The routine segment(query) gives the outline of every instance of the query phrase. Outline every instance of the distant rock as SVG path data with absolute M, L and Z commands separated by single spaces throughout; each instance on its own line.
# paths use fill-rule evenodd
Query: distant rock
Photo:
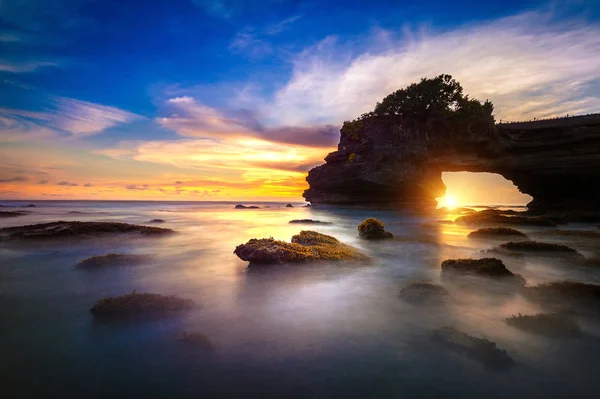
M 80 268 L 93 269 L 108 267 L 137 265 L 149 261 L 152 256 L 139 254 L 124 254 L 110 253 L 110 254 L 99 256 L 93 256 L 83 260 L 76 265 Z
M 27 205 L 20 206 L 26 208 L 32 208 L 37 206 L 33 204 L 29 204 Z
M 434 340 L 441 343 L 452 350 L 465 355 L 480 362 L 486 367 L 493 369 L 506 369 L 514 365 L 514 361 L 505 350 L 499 349 L 494 342 L 481 338 L 477 338 L 463 332 L 457 330 L 451 327 L 444 327 L 439 329 L 434 330 L 431 335 Z
M 148 222 L 150 223 L 165 223 L 165 220 L 161 219 L 153 219 Z
M 176 336 L 177 341 L 199 348 L 212 351 L 214 348 L 213 344 L 210 339 L 203 334 L 199 332 L 182 332 Z
M 0 218 L 5 218 L 22 216 L 27 214 L 28 213 L 16 211 L 0 211 Z
M 552 337 L 565 337 L 563 338 L 582 336 L 582 331 L 580 327 L 572 316 L 564 313 L 541 313 L 533 315 L 523 315 L 519 314 L 506 318 L 507 324 L 525 331 Z
M 90 222 L 68 221 L 58 221 L 54 222 L 5 228 L 0 229 L 0 240 L 6 241 L 23 240 L 39 240 L 62 239 L 89 238 L 120 234 L 137 234 L 145 236 L 154 236 L 175 233 L 170 229 L 144 226 L 115 222 Z
M 521 276 L 513 273 L 505 267 L 504 263 L 500 259 L 494 258 L 484 258 L 480 259 L 451 259 L 443 261 L 441 265 L 442 273 L 448 276 L 457 275 L 473 275 L 483 277 L 493 278 L 510 279 L 509 281 L 524 285 L 525 281 Z
M 256 206 L 246 206 L 242 204 L 239 204 L 235 206 L 235 209 L 260 209 L 260 207 Z
M 340 242 L 334 237 L 312 231 L 302 231 L 298 234 L 293 236 L 290 243 L 273 239 L 274 238 L 252 239 L 246 243 L 238 245 L 234 252 L 239 258 L 252 264 L 274 264 L 297 263 L 325 260 L 364 260 L 369 259 L 355 248 Z
M 572 229 L 574 230 L 560 229 L 555 229 L 551 230 L 545 230 L 537 231 L 531 234 L 547 236 L 564 237 L 589 238 L 600 238 L 600 232 L 593 230 L 578 230 Z
M 402 289 L 399 294 L 400 298 L 408 302 L 415 304 L 430 304 L 443 303 L 448 298 L 449 294 L 447 289 L 440 285 L 429 282 L 412 282 Z
M 540 303 L 544 306 L 549 306 L 558 308 L 562 310 L 566 309 L 571 311 L 586 310 L 590 310 L 596 314 L 600 314 L 600 285 L 595 284 L 570 281 L 556 281 L 548 283 L 525 287 L 523 291 L 523 295 L 530 299 Z
M 311 205 L 309 202 L 308 204 L 306 204 L 302 207 L 311 207 Z
M 553 227 L 557 225 L 555 220 L 547 217 L 537 216 L 526 216 L 520 215 L 510 216 L 506 215 L 503 211 L 499 211 L 494 209 L 490 209 L 461 216 L 455 220 L 455 224 L 478 225 L 492 225 L 497 224 L 514 225 L 537 226 L 544 226 Z
M 134 289 L 131 294 L 113 297 L 107 297 L 100 300 L 90 309 L 91 313 L 98 319 L 111 320 L 127 318 L 146 317 L 163 317 L 192 308 L 194 304 L 193 300 L 184 299 L 174 296 L 166 296 L 158 294 L 146 293 L 138 293 Z
M 314 224 L 325 225 L 329 225 L 334 224 L 331 222 L 323 221 L 308 219 L 297 219 L 289 221 L 290 224 Z
M 373 218 L 368 218 L 363 221 L 358 227 L 359 237 L 369 240 L 377 240 L 393 238 L 393 234 L 389 232 L 385 231 L 383 223 L 377 219 Z
M 478 238 L 476 239 L 485 238 L 496 238 L 516 237 L 527 238 L 527 235 L 517 230 L 511 228 L 503 227 L 493 227 L 489 228 L 481 228 L 468 234 L 468 238 Z
M 292 208 L 295 207 L 291 204 L 287 204 L 286 207 L 288 208 Z

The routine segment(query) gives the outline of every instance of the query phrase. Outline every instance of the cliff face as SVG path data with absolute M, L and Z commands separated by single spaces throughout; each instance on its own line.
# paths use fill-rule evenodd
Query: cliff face
M 596 183 L 600 175 L 600 114 L 564 119 L 515 124 L 498 125 L 498 136 L 449 138 L 421 134 L 418 128 L 409 128 L 397 118 L 372 118 L 343 127 L 338 150 L 326 156 L 326 163 L 311 170 L 307 178 L 310 188 L 303 193 L 307 201 L 318 204 L 406 206 L 424 208 L 435 206 L 435 198 L 444 195 L 446 189 L 441 179 L 442 171 L 497 172 L 514 183 L 521 192 L 532 195 L 534 199 L 529 205 L 531 209 L 552 209 L 564 207 L 571 209 L 600 209 L 600 189 Z

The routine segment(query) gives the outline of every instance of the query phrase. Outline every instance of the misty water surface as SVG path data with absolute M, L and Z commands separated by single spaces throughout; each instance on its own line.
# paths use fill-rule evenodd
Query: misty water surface
M 595 397 L 600 384 L 596 371 L 600 369 L 600 325 L 594 318 L 578 318 L 586 336 L 578 339 L 552 339 L 518 330 L 506 324 L 504 318 L 517 313 L 536 313 L 544 309 L 502 286 L 473 280 L 459 285 L 442 280 L 452 295 L 444 306 L 414 306 L 399 299 L 398 291 L 411 281 L 440 281 L 440 263 L 447 258 L 481 256 L 478 252 L 494 243 L 468 240 L 469 227 L 434 223 L 441 216 L 421 217 L 389 211 L 363 211 L 344 209 L 285 208 L 283 204 L 261 204 L 258 210 L 233 210 L 233 203 L 86 202 L 39 202 L 30 215 L 0 220 L 1 227 L 59 220 L 114 221 L 142 224 L 159 217 L 167 222 L 157 226 L 175 229 L 179 234 L 157 238 L 113 238 L 66 242 L 0 246 L 0 309 L 1 397 L 267 397 L 497 397 Z M 288 240 L 302 229 L 317 230 L 361 249 L 373 259 L 369 265 L 354 265 L 334 263 L 250 268 L 232 253 L 235 246 L 251 238 L 271 237 Z M 112 324 L 97 324 L 88 309 L 101 297 L 130 293 L 133 289 L 194 299 L 197 305 L 191 312 L 160 320 Z M 472 335 L 493 340 L 516 360 L 516 367 L 499 373 L 429 340 L 430 329 L 451 325 Z M 505 262 L 509 269 L 524 276 L 530 284 L 565 279 L 600 283 L 600 271 L 551 258 L 529 258 Z M 148 264 L 85 271 L 74 266 L 84 258 L 113 252 L 154 255 Z M 397 239 L 385 242 L 362 242 L 357 236 L 356 226 L 369 215 L 383 220 Z M 176 340 L 181 332 L 200 332 L 211 340 L 213 350 Z M 598 244 L 592 239 L 570 238 L 567 243 L 589 257 L 595 253 Z M 290 219 L 309 218 L 334 222 L 329 226 L 288 225 Z M 527 227 L 520 230 L 534 234 L 539 227 Z M 574 225 L 567 227 L 592 229 L 596 226 Z

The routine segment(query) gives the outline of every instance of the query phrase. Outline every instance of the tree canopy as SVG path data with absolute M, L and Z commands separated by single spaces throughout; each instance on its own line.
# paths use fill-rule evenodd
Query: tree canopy
M 418 83 L 414 83 L 390 94 L 377 104 L 373 112 L 364 115 L 359 119 L 364 119 L 375 116 L 399 116 L 407 123 L 411 123 L 427 133 L 436 132 L 445 136 L 461 137 L 470 136 L 488 136 L 495 133 L 495 121 L 493 115 L 493 104 L 487 99 L 483 104 L 479 101 L 463 94 L 463 88 L 451 75 L 443 74 L 433 78 L 424 78 Z

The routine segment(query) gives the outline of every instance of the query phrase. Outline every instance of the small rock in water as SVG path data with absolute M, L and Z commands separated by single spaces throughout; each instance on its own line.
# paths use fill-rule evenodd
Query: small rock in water
M 184 299 L 174 296 L 167 296 L 158 294 L 146 293 L 138 293 L 134 290 L 129 294 L 120 296 L 104 298 L 98 301 L 90 310 L 95 317 L 101 319 L 117 319 L 137 317 L 161 317 L 192 308 L 194 304 L 193 300 Z
M 24 205 L 21 207 L 28 208 L 36 207 L 36 205 L 32 204 L 31 204 L 27 204 L 29 205 Z
M 504 238 L 510 236 L 518 237 L 527 238 L 527 235 L 517 230 L 511 228 L 503 227 L 493 227 L 489 228 L 481 228 L 468 234 L 468 238 Z
M 582 255 L 574 249 L 565 245 L 533 241 L 518 241 L 514 242 L 510 242 L 502 244 L 497 248 L 494 248 L 493 251 L 497 251 L 500 253 L 523 253 L 527 254 L 550 255 L 554 256 L 558 255 L 563 256 L 570 256 L 582 258 Z
M 288 222 L 291 224 L 313 224 L 330 225 L 333 223 L 331 222 L 321 221 L 317 220 L 307 219 L 295 219 L 297 220 L 292 220 Z
M 27 214 L 26 212 L 12 211 L 0 211 L 0 218 L 5 218 L 22 216 Z
M 474 337 L 451 327 L 443 327 L 432 332 L 432 339 L 445 345 L 450 349 L 463 354 L 482 363 L 486 367 L 499 370 L 508 368 L 514 365 L 514 360 L 510 357 L 506 351 L 498 348 L 495 343 L 486 339 Z
M 152 258 L 148 255 L 134 254 L 122 254 L 113 253 L 105 255 L 90 257 L 78 263 L 76 266 L 82 268 L 94 269 L 106 267 L 122 266 L 137 265 L 146 262 Z
M 519 314 L 506 318 L 507 324 L 525 331 L 552 337 L 571 337 L 580 336 L 582 333 L 581 329 L 572 316 L 562 313 L 540 313 L 533 315 L 523 315 Z
M 291 208 L 294 206 L 291 204 L 287 204 L 286 206 L 287 208 Z
M 153 219 L 148 222 L 150 223 L 163 223 L 166 221 L 162 219 Z
M 415 304 L 430 304 L 443 303 L 448 298 L 449 294 L 447 289 L 440 285 L 429 282 L 413 282 L 400 290 L 399 297 L 408 302 Z
M 176 336 L 177 340 L 183 343 L 192 345 L 199 348 L 209 350 L 214 350 L 214 347 L 210 339 L 203 334 L 199 332 L 186 332 L 181 333 Z
M 257 206 L 246 206 L 242 204 L 239 204 L 235 206 L 235 209 L 261 209 Z
M 377 240 L 393 238 L 393 234 L 389 232 L 385 231 L 383 223 L 377 219 L 373 218 L 368 218 L 363 221 L 358 227 L 359 237 L 370 240 Z

